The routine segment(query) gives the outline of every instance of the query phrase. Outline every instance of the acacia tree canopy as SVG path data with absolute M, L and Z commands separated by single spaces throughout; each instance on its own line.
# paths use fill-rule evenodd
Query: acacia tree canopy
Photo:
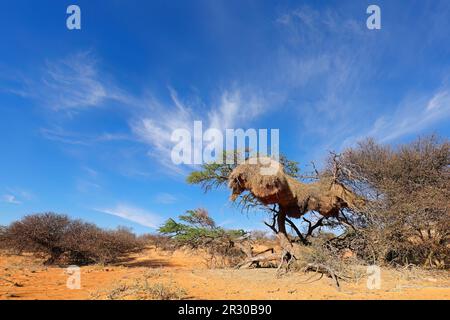
M 196 184 L 201 186 L 206 193 L 214 189 L 228 185 L 230 176 L 233 171 L 238 165 L 236 160 L 231 164 L 226 163 L 227 159 L 237 160 L 237 152 L 224 152 L 223 157 L 223 163 L 208 163 L 202 165 L 201 170 L 193 171 L 187 178 L 188 184 Z M 278 205 L 273 205 L 267 206 L 262 203 L 250 192 L 240 194 L 236 201 L 237 205 L 244 211 L 255 210 L 260 210 L 270 214 L 272 219 L 276 219 L 279 211 Z M 307 243 L 306 238 L 309 237 L 314 230 L 328 224 L 318 218 L 311 222 L 305 219 L 300 222 L 305 224 L 305 228 L 299 228 L 295 226 L 294 222 L 288 219 L 287 222 L 301 242 Z M 298 179 L 305 178 L 309 180 L 312 178 L 319 178 L 319 172 L 315 171 L 313 177 L 310 175 L 304 176 L 300 174 L 300 170 L 298 162 L 289 159 L 281 154 L 279 161 L 283 168 L 284 173 L 294 179 Z M 265 223 L 275 233 L 279 232 L 274 224 Z M 304 234 L 301 233 L 301 229 L 304 229 Z
M 214 220 L 210 217 L 205 209 L 197 209 L 195 210 L 188 210 L 186 214 L 178 216 L 180 223 L 173 219 L 168 219 L 158 230 L 158 232 L 168 236 L 182 244 L 196 247 L 207 242 L 219 240 L 232 240 L 241 237 L 247 233 L 243 230 L 229 230 L 216 226 Z

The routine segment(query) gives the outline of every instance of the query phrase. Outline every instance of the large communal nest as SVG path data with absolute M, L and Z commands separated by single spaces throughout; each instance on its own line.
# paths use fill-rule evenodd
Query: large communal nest
M 356 208 L 360 207 L 364 204 L 364 200 L 340 183 L 331 177 L 321 177 L 318 181 L 310 183 L 303 183 L 286 174 L 281 164 L 273 160 L 261 159 L 252 158 L 236 167 L 229 176 L 229 186 L 232 190 L 232 194 L 231 198 L 233 201 L 242 193 L 248 191 L 264 205 L 274 204 L 278 204 L 281 212 L 289 217 L 298 218 L 310 211 L 315 211 L 326 217 L 338 216 L 340 209 L 347 208 Z

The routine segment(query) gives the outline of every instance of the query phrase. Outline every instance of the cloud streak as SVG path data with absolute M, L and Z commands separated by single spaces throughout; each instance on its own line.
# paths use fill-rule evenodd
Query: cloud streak
M 154 201 L 157 203 L 162 204 L 172 204 L 174 203 L 178 200 L 176 196 L 169 193 L 159 193 L 154 197 Z
M 438 90 L 428 101 L 425 97 L 405 101 L 398 107 L 396 113 L 390 117 L 384 116 L 377 119 L 371 131 L 366 135 L 378 138 L 382 142 L 388 142 L 408 134 L 416 133 L 439 122 L 450 118 L 450 88 Z
M 2 194 L 1 201 L 2 202 L 10 204 L 18 205 L 22 203 L 22 202 L 17 199 L 15 195 L 7 194 L 3 195 Z
M 369 62 L 372 56 L 370 37 L 364 34 L 364 30 L 361 24 L 337 11 L 329 9 L 318 11 L 306 6 L 288 11 L 280 15 L 276 21 L 282 34 L 281 39 L 279 61 L 277 65 L 277 71 L 280 86 L 285 88 L 288 99 L 298 97 L 308 103 L 304 107 L 298 108 L 297 112 L 302 120 L 302 132 L 310 133 L 323 136 L 329 136 L 329 130 L 337 129 L 336 123 L 346 125 L 349 114 L 357 109 L 352 101 L 359 91 L 361 85 L 365 83 L 372 71 Z M 316 124 L 319 115 L 321 126 Z
M 95 211 L 112 215 L 138 224 L 147 227 L 154 229 L 157 228 L 162 221 L 161 217 L 153 213 L 146 210 L 125 204 L 119 204 L 112 208 L 94 209 Z
M 221 95 L 211 107 L 207 107 L 203 103 L 199 102 L 193 105 L 188 105 L 179 98 L 177 93 L 173 88 L 169 88 L 171 101 L 167 104 L 163 104 L 155 99 L 151 99 L 147 108 L 141 113 L 135 115 L 135 119 L 129 122 L 132 131 L 139 140 L 145 143 L 149 146 L 149 155 L 165 167 L 176 173 L 184 174 L 182 167 L 174 165 L 170 158 L 171 153 L 174 143 L 171 139 L 172 131 L 179 129 L 184 129 L 189 131 L 193 137 L 193 131 L 194 121 L 203 121 L 203 130 L 210 128 L 222 130 L 229 128 L 236 128 L 244 125 L 248 126 L 262 114 L 266 111 L 263 99 L 252 93 L 244 93 L 238 89 L 231 91 L 224 91 Z
M 433 95 L 426 94 L 416 95 L 406 98 L 395 108 L 395 112 L 389 115 L 384 115 L 377 118 L 373 123 L 372 127 L 364 131 L 357 135 L 348 137 L 342 144 L 341 149 L 350 146 L 356 142 L 370 136 L 381 142 L 387 143 L 411 134 L 416 134 L 439 123 L 450 119 L 450 88 L 446 87 L 440 87 Z
M 54 111 L 67 113 L 72 115 L 81 111 L 101 106 L 108 101 L 115 101 L 123 103 L 128 103 L 128 95 L 107 78 L 105 74 L 100 71 L 98 61 L 90 51 L 81 51 L 58 60 L 47 60 L 39 77 L 31 78 L 23 78 L 21 82 L 22 88 L 9 89 L 9 92 L 14 93 L 23 97 L 38 100 L 39 104 Z
M 149 91 L 142 95 L 136 95 L 119 85 L 99 68 L 99 62 L 90 51 L 82 51 L 62 59 L 46 62 L 42 74 L 36 79 L 28 79 L 23 83 L 27 97 L 33 99 L 43 106 L 54 112 L 56 121 L 54 126 L 39 129 L 41 134 L 46 139 L 80 148 L 90 148 L 102 142 L 124 141 L 141 143 L 148 148 L 147 155 L 170 174 L 184 175 L 187 168 L 172 164 L 170 156 L 174 143 L 171 139 L 172 132 L 177 129 L 185 129 L 192 133 L 194 121 L 202 121 L 204 130 L 208 128 L 226 129 L 249 125 L 267 111 L 267 103 L 262 95 L 251 90 L 240 88 L 235 84 L 229 89 L 220 90 L 208 103 L 203 102 L 205 97 L 197 95 L 187 103 L 170 85 L 167 92 L 168 102 L 158 99 Z M 124 122 L 129 128 L 129 132 L 122 133 L 96 132 L 86 133 L 68 129 L 68 123 L 73 117 L 61 119 L 58 114 L 73 115 L 99 107 L 106 106 L 108 102 L 116 102 L 125 115 Z
M 87 53 L 80 53 L 57 62 L 47 62 L 46 69 L 42 82 L 45 95 L 44 99 L 49 106 L 55 110 L 76 110 L 100 105 L 106 98 L 110 97 L 110 93 L 99 79 L 96 63 Z
M 449 117 L 449 87 L 442 87 L 433 91 L 424 92 L 409 90 L 393 92 L 381 82 L 392 81 L 393 73 L 397 78 L 400 67 L 386 63 L 385 54 L 391 54 L 389 48 L 397 46 L 387 34 L 368 31 L 363 21 L 356 21 L 347 12 L 324 8 L 317 10 L 307 6 L 303 6 L 283 12 L 276 20 L 281 36 L 280 58 L 277 64 L 279 86 L 285 88 L 286 101 L 291 100 L 301 101 L 294 109 L 301 122 L 299 137 L 300 142 L 314 140 L 314 144 L 307 149 L 309 156 L 316 160 L 322 159 L 325 151 L 346 147 L 358 140 L 371 136 L 382 142 L 390 142 L 410 134 L 417 133 L 433 126 Z M 400 55 L 406 52 L 395 51 Z M 401 103 L 394 103 L 395 99 Z

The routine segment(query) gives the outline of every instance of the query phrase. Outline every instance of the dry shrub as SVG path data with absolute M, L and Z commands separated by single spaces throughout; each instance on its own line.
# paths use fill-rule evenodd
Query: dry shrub
M 155 246 L 156 249 L 164 250 L 165 251 L 172 252 L 176 250 L 181 248 L 180 244 L 176 241 L 175 241 L 170 237 L 165 235 L 159 234 L 146 234 L 141 236 L 140 235 L 140 239 L 144 244 Z
M 360 213 L 361 217 L 358 222 L 360 231 L 358 235 L 372 248 L 366 258 L 372 260 L 374 255 L 377 261 L 397 265 L 415 264 L 423 266 L 445 268 L 449 266 L 450 250 L 450 141 L 431 137 L 421 138 L 412 143 L 394 148 L 377 144 L 372 140 L 363 141 L 355 148 L 346 150 L 340 158 L 341 180 L 369 198 L 370 202 Z M 368 254 L 359 252 L 362 256 Z
M 401 267 L 391 268 L 390 272 L 391 271 L 396 281 L 398 289 L 409 287 L 410 288 L 419 288 L 424 286 L 437 288 L 442 287 L 448 287 L 448 281 L 450 280 L 450 276 L 447 270 L 427 269 L 422 268 L 414 265 L 407 265 Z
M 64 215 L 58 215 L 51 213 L 44 214 L 40 214 L 26 216 L 21 220 L 13 223 L 5 229 L 5 237 L 8 248 L 17 253 L 21 253 L 25 251 L 31 252 L 41 256 L 48 256 L 47 264 L 53 263 L 61 257 L 65 250 L 62 245 L 62 241 L 70 225 L 70 221 L 68 217 Z
M 334 247 L 329 245 L 329 236 L 320 235 L 319 237 L 313 238 L 310 245 L 301 247 L 301 253 L 298 260 L 294 261 L 291 267 L 293 270 L 302 271 L 311 271 L 325 274 L 328 276 L 335 276 L 337 280 L 352 281 L 359 281 L 364 275 L 362 264 L 364 263 L 355 256 L 346 256 L 339 250 Z
M 126 254 L 143 248 L 143 244 L 139 241 L 135 235 L 125 228 L 119 228 L 116 230 L 103 230 L 94 225 L 78 220 L 71 220 L 66 216 L 53 213 L 45 213 L 26 216 L 21 220 L 13 223 L 2 232 L 9 249 L 19 253 L 24 251 L 33 253 L 47 258 L 45 264 L 64 263 L 72 264 L 109 263 L 116 261 Z
M 211 269 L 218 268 L 222 268 L 233 267 L 239 264 L 246 257 L 242 250 L 234 246 L 232 242 L 227 239 L 217 239 L 209 243 L 205 249 L 206 253 L 205 262 L 206 267 Z
M 4 250 L 8 248 L 7 238 L 6 234 L 7 228 L 4 226 L 0 226 L 0 250 Z
M 187 294 L 185 290 L 177 285 L 175 282 L 166 282 L 148 283 L 149 276 L 144 276 L 138 279 L 135 279 L 133 283 L 129 284 L 123 283 L 119 283 L 110 289 L 97 291 L 91 294 L 91 298 L 95 300 L 99 300 L 103 299 L 108 300 L 180 300 L 186 298 Z
M 171 284 L 158 283 L 146 288 L 143 289 L 150 295 L 150 297 L 156 300 L 179 300 L 183 299 L 186 295 L 186 291 L 183 289 L 175 285 Z
M 151 245 L 158 249 L 171 253 L 177 250 L 186 250 L 190 251 L 195 250 L 195 254 L 200 254 L 205 256 L 204 261 L 205 266 L 212 269 L 234 266 L 242 260 L 243 256 L 242 251 L 235 247 L 228 237 L 220 235 L 212 238 L 203 238 L 204 235 L 200 233 L 191 238 L 186 238 L 182 240 L 161 234 L 147 234 L 140 237 L 141 240 L 147 245 Z
M 276 238 L 273 232 L 266 231 L 260 230 L 254 230 L 250 232 L 250 240 L 251 240 L 261 245 L 268 244 L 268 243 L 272 244 Z
M 366 232 L 362 232 L 353 230 L 348 230 L 342 235 L 333 238 L 328 241 L 328 246 L 337 252 L 341 254 L 345 254 L 347 252 L 351 252 L 353 256 L 368 264 L 376 264 L 380 262 L 377 254 L 376 244 L 372 243 L 368 237 Z

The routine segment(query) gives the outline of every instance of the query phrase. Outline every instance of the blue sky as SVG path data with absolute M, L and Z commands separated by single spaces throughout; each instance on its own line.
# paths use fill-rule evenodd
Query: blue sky
M 228 202 L 229 190 L 220 190 L 205 195 L 199 187 L 187 185 L 184 180 L 193 167 L 176 167 L 170 162 L 171 132 L 177 128 L 192 128 L 194 120 L 201 120 L 207 126 L 226 128 L 280 128 L 281 152 L 300 163 L 307 171 L 310 160 L 320 164 L 328 150 L 340 150 L 369 135 L 384 143 L 395 144 L 412 140 L 418 135 L 436 133 L 444 137 L 450 137 L 450 5 L 447 1 L 247 1 L 243 0 L 213 1 L 104 1 L 15 1 L 2 3 L 0 14 L 0 224 L 6 224 L 26 214 L 47 211 L 64 213 L 110 228 L 120 225 L 131 227 L 137 232 L 150 232 L 167 218 L 178 215 L 189 209 L 205 207 L 222 226 L 263 230 L 261 213 L 242 214 Z M 66 27 L 66 8 L 71 4 L 79 4 L 82 14 L 82 30 L 69 31 Z M 382 30 L 368 30 L 366 9 L 370 3 L 381 7 Z

